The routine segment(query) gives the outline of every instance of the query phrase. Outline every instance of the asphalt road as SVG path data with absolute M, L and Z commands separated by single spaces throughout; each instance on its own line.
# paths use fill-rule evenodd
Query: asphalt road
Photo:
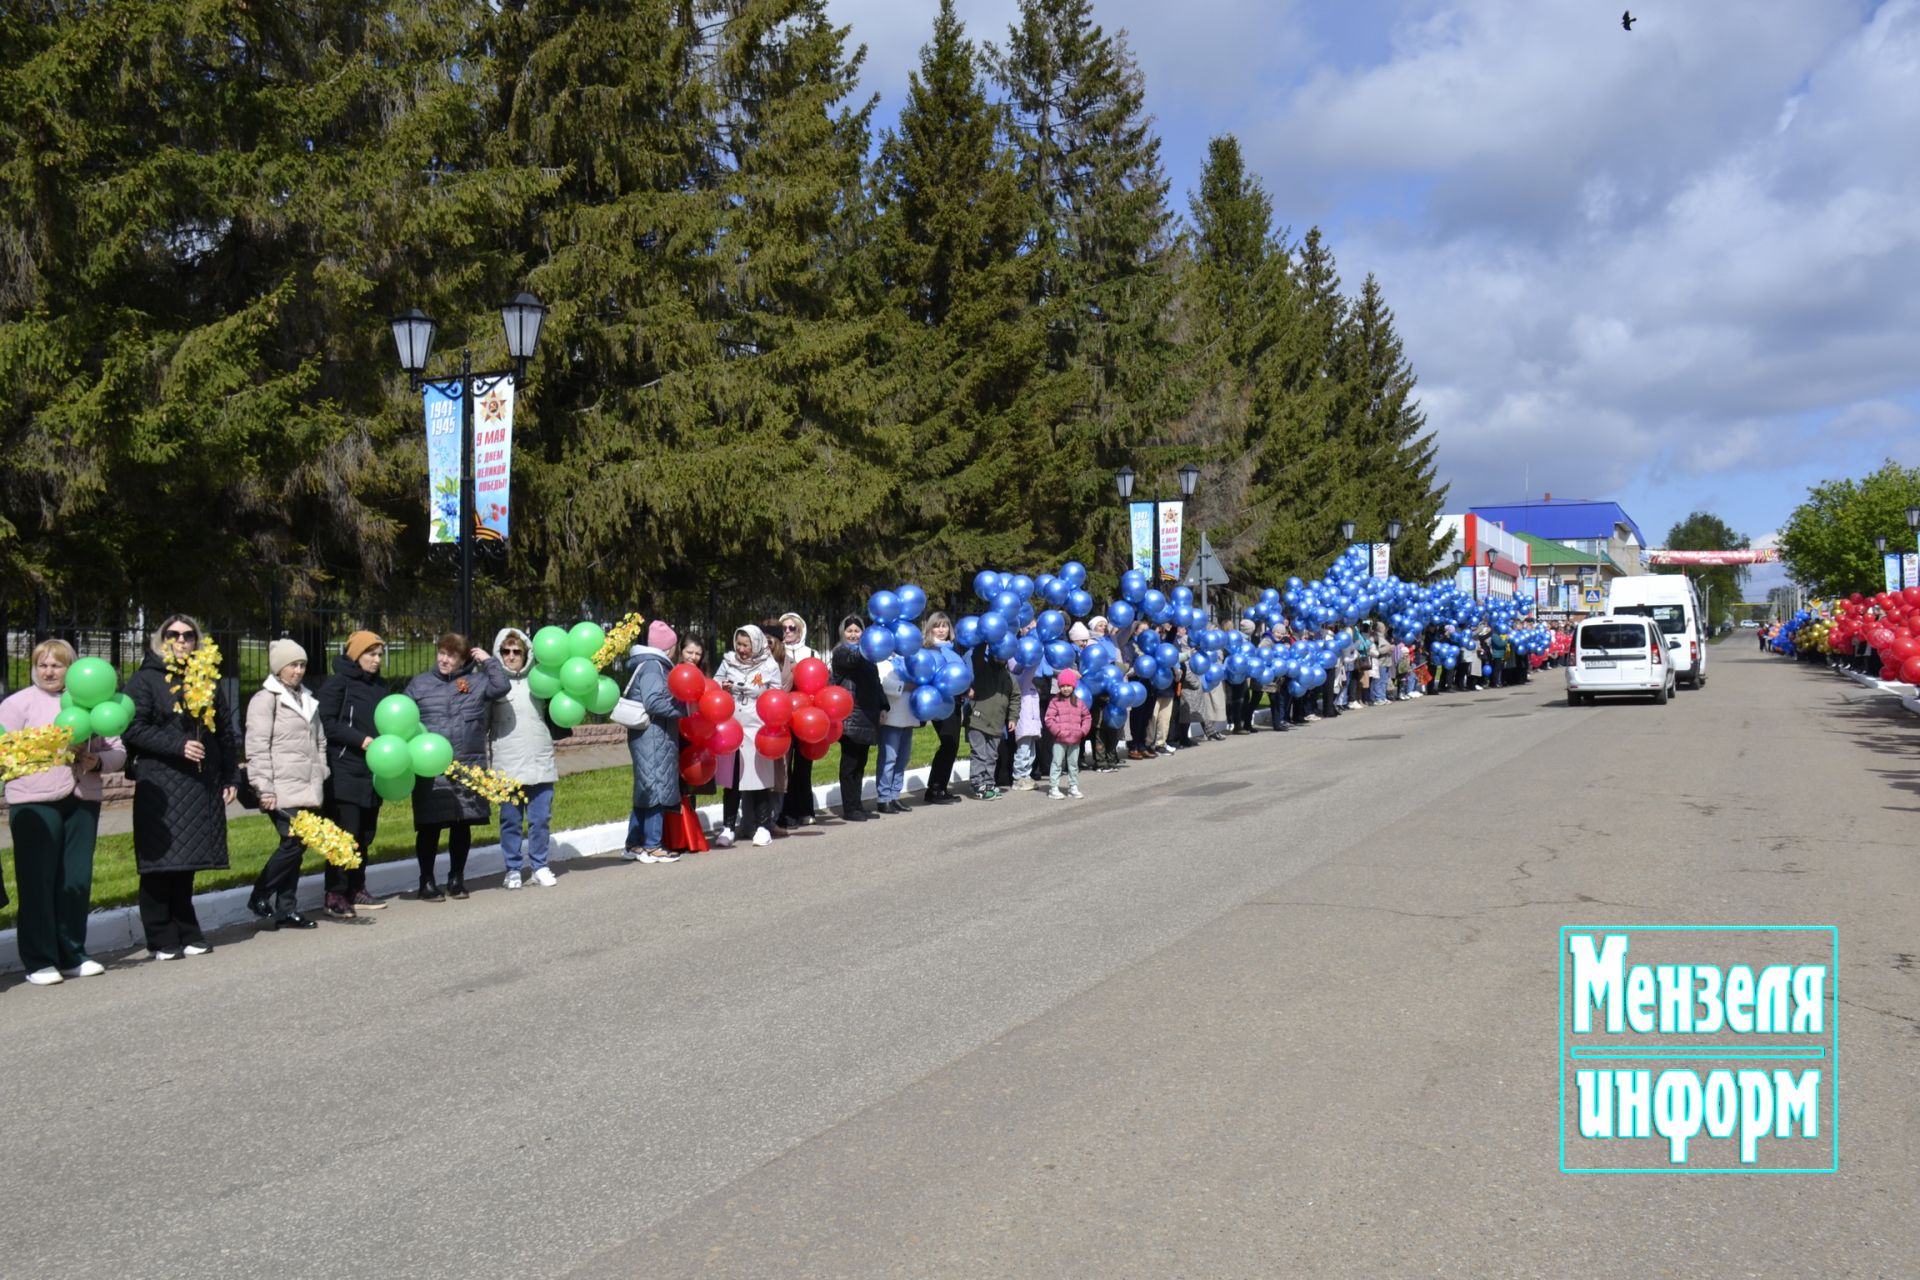
M 1920 718 L 1836 678 L 1724 645 L 1707 688 L 1669 704 L 1568 709 L 1552 674 L 1521 688 L 1364 711 L 1296 733 L 1233 740 L 1086 781 L 1086 802 L 1017 795 L 653 867 L 587 862 L 550 891 L 482 889 L 469 903 L 412 903 L 300 935 L 235 935 L 204 959 L 115 962 L 109 975 L 45 990 L 0 984 L 0 1276 L 818 1277 L 1713 1276 L 1910 1276 L 1920 1269 L 1920 986 L 1914 815 L 1920 811 Z M 1818 1177 L 1579 1177 L 1558 1172 L 1556 951 L 1563 924 L 1838 924 L 1843 1038 L 1840 1172 Z

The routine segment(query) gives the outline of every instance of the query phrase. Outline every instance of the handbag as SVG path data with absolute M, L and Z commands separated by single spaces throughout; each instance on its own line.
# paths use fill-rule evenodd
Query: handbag
M 609 716 L 610 721 L 635 731 L 645 730 L 650 724 L 651 717 L 644 704 L 632 696 L 642 671 L 637 666 L 621 696 Z
M 856 705 L 842 721 L 842 738 L 857 745 L 871 745 L 877 740 L 877 730 L 870 716 Z
M 250 779 L 248 764 L 244 763 L 236 770 L 235 785 L 235 800 L 244 808 L 254 811 L 261 810 L 261 794 Z M 272 728 L 277 719 L 278 699 L 276 696 L 271 705 L 269 741 L 272 742 Z

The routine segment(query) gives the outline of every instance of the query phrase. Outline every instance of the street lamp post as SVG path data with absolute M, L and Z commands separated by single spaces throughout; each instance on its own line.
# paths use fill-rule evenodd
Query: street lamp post
M 1152 509 L 1149 551 L 1149 578 L 1153 581 L 1179 579 L 1178 566 L 1172 574 L 1163 574 L 1159 565 L 1158 542 L 1160 535 L 1160 508 L 1164 501 L 1156 497 L 1148 501 Z M 1183 501 L 1190 500 L 1196 490 L 1202 468 L 1190 462 L 1178 469 L 1177 476 Z M 1122 466 L 1114 474 L 1116 492 L 1122 503 L 1130 506 L 1137 476 L 1130 466 Z
M 471 643 L 473 623 L 474 547 L 476 540 L 473 407 L 475 399 L 509 376 L 505 373 L 474 375 L 470 349 L 463 347 L 457 384 L 460 401 L 461 465 L 458 537 L 460 548 L 460 581 L 458 615 L 460 631 Z M 525 371 L 534 349 L 548 309 L 532 294 L 523 290 L 499 308 L 508 349 L 518 382 L 524 382 Z M 439 323 L 417 308 L 411 308 L 390 320 L 399 361 L 415 391 L 428 381 L 424 375 Z
M 1354 539 L 1357 529 L 1357 523 L 1349 518 L 1339 522 L 1339 530 L 1342 543 L 1348 546 L 1354 545 Z M 1403 522 L 1396 518 L 1387 522 L 1385 539 L 1391 548 L 1397 541 L 1404 529 Z M 1363 544 L 1367 550 L 1369 575 L 1373 573 L 1373 560 L 1376 543 L 1371 540 Z

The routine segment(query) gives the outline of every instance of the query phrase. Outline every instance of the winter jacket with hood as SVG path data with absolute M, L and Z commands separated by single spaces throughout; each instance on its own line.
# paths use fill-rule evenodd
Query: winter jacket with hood
M 228 867 L 227 822 L 221 790 L 235 784 L 241 748 L 230 709 L 216 699 L 215 728 L 210 732 L 175 707 L 175 699 L 163 659 L 151 653 L 125 688 L 135 707 L 134 719 L 122 737 L 130 751 L 136 786 L 133 808 L 133 828 L 136 863 L 142 874 L 221 869 Z M 206 749 L 203 761 L 187 761 L 184 746 L 196 737 Z
M 442 675 L 436 667 L 413 677 L 405 692 L 419 705 L 423 729 L 444 735 L 452 745 L 455 761 L 478 767 L 488 765 L 488 729 L 491 705 L 508 695 L 510 682 L 498 658 L 490 657 L 482 664 L 469 661 L 450 675 Z M 412 798 L 416 826 L 487 821 L 492 805 L 476 793 L 442 776 L 417 780 Z
M 509 627 L 497 632 L 492 652 L 497 655 L 508 637 L 516 638 L 529 654 L 527 663 L 517 672 L 500 663 L 509 685 L 506 695 L 490 705 L 489 746 L 492 767 L 527 785 L 556 783 L 559 777 L 552 732 L 548 725 L 546 700 L 534 698 L 527 678 L 532 668 L 530 637 L 517 628 Z
M 1055 742 L 1068 747 L 1076 746 L 1085 740 L 1092 727 L 1091 709 L 1070 693 L 1067 697 L 1053 696 L 1048 699 L 1044 715 L 1044 726 Z
M 628 729 L 627 740 L 634 771 L 633 804 L 636 811 L 651 808 L 677 808 L 681 801 L 679 721 L 691 713 L 685 706 L 673 698 L 667 684 L 672 661 L 665 652 L 653 646 L 639 645 L 632 650 L 629 677 L 623 697 L 641 703 L 650 718 L 645 729 Z
M 743 731 L 745 740 L 733 758 L 733 781 L 728 780 L 725 764 L 716 771 L 724 786 L 733 785 L 744 791 L 776 790 L 784 776 L 784 761 L 769 760 L 754 749 L 755 734 L 764 725 L 757 708 L 757 699 L 765 692 L 782 688 L 783 680 L 780 664 L 772 657 L 766 636 L 758 626 L 746 625 L 735 630 L 735 636 L 748 635 L 751 655 L 743 661 L 730 647 L 719 664 L 714 679 L 735 699 L 735 717 Z
M 245 722 L 246 765 L 248 781 L 262 797 L 273 796 L 275 808 L 289 813 L 299 809 L 320 809 L 324 799 L 328 767 L 324 729 L 320 720 L 318 699 L 303 686 L 291 691 L 275 676 L 269 675 L 249 702 Z
M 327 743 L 329 774 L 326 792 L 332 800 L 361 807 L 377 807 L 381 802 L 367 766 L 363 743 L 379 734 L 374 722 L 375 707 L 391 690 L 380 676 L 362 671 L 357 662 L 342 655 L 335 656 L 332 675 L 318 693 L 318 715 Z

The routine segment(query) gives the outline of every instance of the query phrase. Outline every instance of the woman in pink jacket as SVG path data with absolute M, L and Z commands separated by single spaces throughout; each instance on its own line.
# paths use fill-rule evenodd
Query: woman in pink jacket
M 17 915 L 18 950 L 29 983 L 45 986 L 105 972 L 85 951 L 96 833 L 102 793 L 102 775 L 122 769 L 127 755 L 119 738 L 92 738 L 76 751 L 72 765 L 55 767 L 19 778 L 5 785 L 20 900 Z M 76 652 L 62 640 L 46 640 L 35 647 L 31 656 L 32 684 L 0 702 L 0 724 L 9 732 L 51 725 L 61 709 L 60 700 Z

